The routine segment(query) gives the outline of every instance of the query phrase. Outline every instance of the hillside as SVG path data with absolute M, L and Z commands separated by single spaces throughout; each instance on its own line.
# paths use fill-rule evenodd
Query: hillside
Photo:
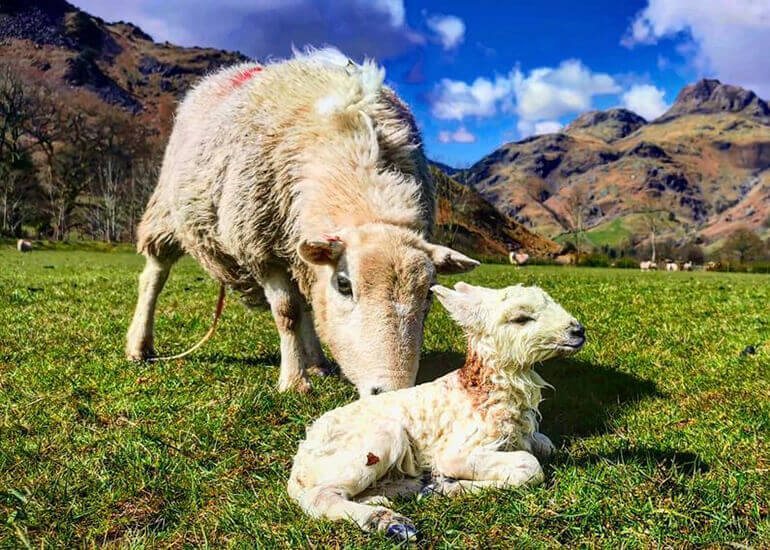
M 86 90 L 108 104 L 132 113 L 167 134 L 176 102 L 193 82 L 209 71 L 247 59 L 241 54 L 206 48 L 185 48 L 166 43 L 157 43 L 137 26 L 126 22 L 109 23 L 80 10 L 63 0 L 7 0 L 0 4 L 0 57 L 6 63 L 11 62 L 22 72 L 67 90 Z
M 463 252 L 486 257 L 507 257 L 508 252 L 522 250 L 539 257 L 549 257 L 559 252 L 561 246 L 532 232 L 499 211 L 472 188 L 462 185 L 433 164 L 431 170 L 438 193 L 438 207 L 436 225 L 434 236 L 436 240 Z
M 589 191 L 588 227 L 601 228 L 618 219 L 621 227 L 627 234 L 636 233 L 633 214 L 644 200 L 653 199 L 677 221 L 667 229 L 674 235 L 697 234 L 707 241 L 718 240 L 742 224 L 762 233 L 767 231 L 770 206 L 770 107 L 752 92 L 711 80 L 702 80 L 683 89 L 670 109 L 659 118 L 649 122 L 625 109 L 589 112 L 577 118 L 560 133 L 537 136 L 505 145 L 479 161 L 464 174 L 465 180 L 498 208 L 541 234 L 553 236 L 563 233 L 566 199 L 570 190 L 580 185 Z

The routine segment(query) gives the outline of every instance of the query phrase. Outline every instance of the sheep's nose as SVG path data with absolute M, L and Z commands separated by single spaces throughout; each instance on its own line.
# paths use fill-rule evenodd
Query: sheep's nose
M 583 325 L 577 321 L 573 321 L 570 331 L 570 335 L 577 338 L 585 338 L 585 329 Z

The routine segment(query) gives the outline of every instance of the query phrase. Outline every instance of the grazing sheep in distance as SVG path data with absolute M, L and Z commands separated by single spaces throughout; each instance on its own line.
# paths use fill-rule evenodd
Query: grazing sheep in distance
M 685 271 L 692 271 L 693 269 L 693 263 L 692 261 L 688 261 L 683 264 L 683 268 L 681 268 Z
M 706 271 L 714 271 L 718 270 L 719 266 L 718 262 L 710 261 L 706 263 L 705 268 Z
M 551 441 L 538 431 L 538 407 L 545 382 L 531 367 L 535 364 L 553 357 L 576 353 L 586 341 L 583 326 L 540 288 L 519 285 L 498 290 L 457 283 L 454 290 L 440 286 L 431 287 L 435 295 L 468 336 L 468 353 L 464 367 L 434 381 L 411 388 L 368 397 L 324 414 L 308 429 L 305 440 L 299 444 L 288 484 L 288 493 L 310 516 L 335 520 L 348 519 L 367 531 L 379 530 L 394 538 L 413 539 L 417 533 L 412 521 L 391 511 L 389 498 L 417 492 L 450 495 L 487 488 L 515 487 L 542 482 L 543 474 L 540 462 L 554 451 Z M 433 481 L 423 488 L 420 478 L 428 473 Z
M 640 269 L 643 271 L 653 270 L 657 270 L 657 265 L 655 262 L 649 261 L 643 261 L 641 262 L 640 263 Z
M 153 320 L 157 299 L 175 262 L 187 252 L 221 285 L 218 312 L 223 302 L 225 284 L 240 294 L 248 307 L 269 305 L 279 333 L 281 360 L 278 390 L 310 391 L 308 372 L 326 363 L 320 341 L 327 343 L 343 374 L 365 395 L 414 385 L 423 336 L 424 318 L 430 304 L 429 290 L 437 274 L 466 272 L 479 263 L 451 249 L 427 242 L 434 220 L 435 190 L 425 158 L 419 131 L 407 106 L 383 83 L 384 71 L 370 61 L 358 66 L 335 49 L 298 54 L 293 59 L 267 64 L 247 63 L 224 69 L 201 80 L 187 95 L 178 108 L 158 182 L 138 229 L 138 251 L 146 256 L 135 313 L 126 338 L 126 357 L 138 361 L 154 356 Z
M 563 254 L 556 256 L 555 261 L 558 265 L 571 265 L 575 263 L 575 258 L 574 254 Z
M 527 253 L 510 252 L 509 257 L 509 262 L 514 265 L 525 265 L 528 261 L 530 257 Z
M 671 260 L 667 260 L 666 263 L 666 271 L 671 272 L 679 271 L 679 267 L 677 263 Z
M 17 242 L 17 251 L 22 252 L 28 252 L 32 250 L 32 243 L 28 240 L 23 239 L 19 239 Z

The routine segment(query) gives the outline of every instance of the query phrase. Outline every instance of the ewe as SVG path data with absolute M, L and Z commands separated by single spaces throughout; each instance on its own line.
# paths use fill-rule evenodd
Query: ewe
M 437 285 L 431 289 L 468 337 L 469 350 L 463 367 L 441 378 L 415 387 L 368 397 L 324 414 L 307 431 L 306 439 L 300 443 L 288 484 L 288 492 L 310 516 L 351 520 L 367 531 L 383 530 L 393 538 L 412 539 L 418 534 L 412 522 L 388 508 L 390 498 L 420 491 L 448 495 L 490 487 L 515 487 L 543 480 L 540 462 L 554 451 L 550 439 L 537 431 L 540 390 L 546 383 L 531 367 L 540 361 L 578 351 L 586 341 L 583 326 L 539 288 L 518 286 L 495 290 L 458 283 L 453 290 Z M 433 479 L 425 488 L 420 481 L 424 473 Z

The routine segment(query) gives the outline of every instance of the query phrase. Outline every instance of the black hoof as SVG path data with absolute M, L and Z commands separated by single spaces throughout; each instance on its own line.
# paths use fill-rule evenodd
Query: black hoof
M 413 542 L 417 540 L 418 536 L 418 531 L 414 526 L 403 523 L 395 523 L 388 526 L 386 532 L 386 537 L 402 542 Z

